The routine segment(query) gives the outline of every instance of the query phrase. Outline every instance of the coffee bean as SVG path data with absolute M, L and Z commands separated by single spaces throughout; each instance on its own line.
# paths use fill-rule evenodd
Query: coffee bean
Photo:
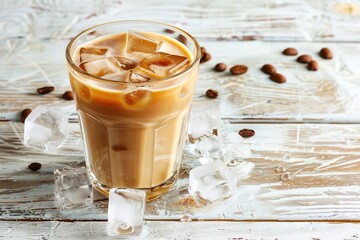
M 28 166 L 29 169 L 33 171 L 36 171 L 40 169 L 41 167 L 41 163 L 35 162 L 34 162 L 29 165 Z
M 333 54 L 331 50 L 328 48 L 322 48 L 319 53 L 320 57 L 322 57 L 324 59 L 331 59 L 333 58 Z
M 308 62 L 312 61 L 312 57 L 308 55 L 302 55 L 298 57 L 296 61 L 300 63 L 310 63 Z
M 187 44 L 187 39 L 184 35 L 180 34 L 178 36 L 178 40 L 185 45 Z
M 248 71 L 248 67 L 245 65 L 236 65 L 230 68 L 230 70 L 231 74 L 234 75 L 240 75 L 246 73 Z
M 217 72 L 222 72 L 226 70 L 227 66 L 225 63 L 219 63 L 215 65 L 214 70 Z
M 309 62 L 307 66 L 307 69 L 310 71 L 317 71 L 319 68 L 319 66 L 317 62 L 313 60 L 314 61 Z
M 266 65 L 263 65 L 261 69 L 264 73 L 269 75 L 272 74 L 276 73 L 276 69 L 273 65 L 269 64 L 264 64 Z
M 290 56 L 294 56 L 298 54 L 298 51 L 294 48 L 287 48 L 285 49 L 284 49 L 282 53 L 285 55 Z
M 171 33 L 169 34 L 175 33 L 175 31 L 171 29 L 166 29 L 164 31 L 167 33 Z
M 32 110 L 27 108 L 27 109 L 22 110 L 20 117 L 21 117 L 21 120 L 24 124 L 25 120 L 32 111 Z
M 282 74 L 278 73 L 273 73 L 275 74 L 271 74 L 270 77 L 271 80 L 278 83 L 285 83 L 286 81 L 285 75 L 284 77 Z
M 73 100 L 74 99 L 73 92 L 71 91 L 66 91 L 62 96 L 63 99 L 68 100 Z
M 239 135 L 240 135 L 244 138 L 248 138 L 253 136 L 255 135 L 255 131 L 251 129 L 243 129 L 239 131 Z
M 206 96 L 209 98 L 217 98 L 218 94 L 218 91 L 213 89 L 210 89 L 206 91 Z
M 201 56 L 202 56 L 207 52 L 205 47 L 200 47 L 201 52 Z
M 38 88 L 37 91 L 39 94 L 47 94 L 53 91 L 54 89 L 54 87 L 52 86 L 44 86 L 46 87 Z
M 207 53 L 206 51 L 200 60 L 200 63 L 204 63 L 210 60 L 211 60 L 211 54 Z

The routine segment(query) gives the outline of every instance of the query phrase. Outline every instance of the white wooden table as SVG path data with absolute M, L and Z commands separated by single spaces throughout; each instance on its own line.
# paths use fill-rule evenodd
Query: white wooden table
M 96 193 L 94 204 L 90 208 L 61 212 L 55 207 L 54 196 L 53 170 L 61 167 L 85 165 L 77 118 L 71 118 L 71 136 L 57 154 L 46 154 L 23 145 L 23 125 L 20 121 L 20 110 L 48 103 L 57 103 L 61 105 L 74 105 L 61 99 L 61 94 L 70 88 L 64 55 L 66 45 L 73 36 L 84 28 L 106 21 L 126 19 L 145 19 L 170 23 L 185 29 L 197 38 L 213 56 L 211 61 L 201 65 L 194 102 L 211 101 L 203 97 L 208 88 L 218 88 L 222 122 L 223 149 L 235 146 L 244 150 L 243 161 L 254 162 L 255 168 L 249 177 L 238 184 L 237 192 L 228 200 L 218 204 L 204 207 L 189 203 L 185 204 L 187 196 L 187 171 L 198 162 L 190 142 L 185 145 L 181 177 L 175 187 L 162 197 L 146 205 L 144 239 L 360 239 L 360 1 L 292 1 L 288 0 L 270 1 L 148 1 L 54 1 L 0 1 L 0 239 L 106 239 L 107 199 Z M 300 53 L 310 54 L 319 61 L 320 71 L 309 72 L 292 57 L 282 56 L 281 51 L 287 47 L 296 47 Z M 213 72 L 213 66 L 220 61 L 229 65 L 247 64 L 250 72 L 240 76 Z M 264 63 L 273 63 L 289 80 L 281 85 L 270 81 L 259 69 Z M 316 53 L 323 47 L 331 47 L 336 57 L 332 60 L 321 60 Z M 256 130 L 256 135 L 249 139 L 233 138 L 242 127 Z M 51 84 L 57 87 L 53 93 L 42 96 L 36 95 L 36 88 Z M 280 166 L 285 167 L 294 178 L 283 182 L 275 169 Z M 35 173 L 26 168 L 33 161 L 42 163 L 42 168 Z M 191 216 L 192 222 L 181 222 L 184 215 Z

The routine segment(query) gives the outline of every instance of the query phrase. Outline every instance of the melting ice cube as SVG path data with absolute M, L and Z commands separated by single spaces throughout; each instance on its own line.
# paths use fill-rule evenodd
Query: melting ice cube
M 232 172 L 230 171 L 222 161 L 217 160 L 201 166 L 195 168 L 190 171 L 189 182 L 189 192 L 201 203 L 206 204 L 211 203 L 229 198 L 234 191 L 236 179 Z
M 218 101 L 210 101 L 212 102 L 198 103 L 193 103 L 191 109 L 189 124 L 189 139 L 191 143 L 194 143 L 204 136 L 213 134 L 214 135 L 219 136 L 220 124 L 220 110 Z
M 214 135 L 208 135 L 201 137 L 195 144 L 195 151 L 200 157 L 200 163 L 205 164 L 211 161 L 217 160 L 221 160 L 222 158 L 222 151 L 220 142 L 218 137 Z
M 113 236 L 133 234 L 140 234 L 143 223 L 144 212 L 145 208 L 145 204 L 146 192 L 143 190 L 112 188 L 109 193 L 108 218 L 108 222 L 107 229 L 108 235 Z
M 173 55 L 161 52 L 153 54 L 141 60 L 139 64 L 142 70 L 149 74 L 152 78 L 156 79 L 168 77 L 176 74 L 185 69 L 190 63 L 189 59 L 185 56 Z
M 88 176 L 86 168 L 83 167 L 79 168 L 72 168 L 68 168 L 58 169 L 54 171 L 55 189 L 55 195 L 58 207 L 63 210 L 67 210 L 84 207 L 90 206 L 93 202 L 93 195 L 92 186 Z
M 67 114 L 63 113 L 56 108 L 49 106 L 38 106 L 32 111 L 25 121 L 24 130 L 24 143 L 25 145 L 44 150 L 49 152 L 54 151 L 60 147 L 67 139 L 69 130 Z

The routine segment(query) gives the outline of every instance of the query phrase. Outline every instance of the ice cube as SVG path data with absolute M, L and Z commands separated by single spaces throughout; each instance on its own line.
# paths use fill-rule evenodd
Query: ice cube
M 190 171 L 189 182 L 189 192 L 193 195 L 195 199 L 201 203 L 206 204 L 213 203 L 219 201 L 224 200 L 230 197 L 235 190 L 235 185 L 236 179 L 232 172 L 230 171 L 222 161 L 217 160 L 201 166 L 195 168 Z
M 141 83 L 146 82 L 150 80 L 150 77 L 149 77 L 144 74 L 134 71 L 132 71 L 129 77 L 130 81 L 134 83 Z
M 136 52 L 151 53 L 156 53 L 159 49 L 162 43 L 161 41 L 158 41 L 150 38 L 144 34 L 138 32 L 132 31 L 128 31 L 127 38 L 126 53 Z
M 235 176 L 238 181 L 244 179 L 249 176 L 253 169 L 254 169 L 255 165 L 254 163 L 245 161 L 240 161 L 232 160 L 226 163 L 228 164 L 226 165 L 231 166 L 230 169 L 230 170 Z
M 123 107 L 131 109 L 137 109 L 145 107 L 150 102 L 151 96 L 152 95 L 150 91 L 143 89 L 136 89 L 138 90 L 132 89 L 130 88 L 128 93 L 126 93 L 123 97 L 124 102 Z
M 54 151 L 60 147 L 65 142 L 68 137 L 69 128 L 67 114 L 63 113 L 57 108 L 51 108 L 51 106 L 38 106 L 32 111 L 25 121 L 24 130 L 24 144 L 28 146 L 50 152 Z
M 100 48 L 91 47 L 87 48 L 81 48 L 80 51 L 80 61 L 81 63 L 96 60 L 105 57 L 108 50 L 107 48 Z
M 195 151 L 200 157 L 199 161 L 203 164 L 205 164 L 211 161 L 217 160 L 221 160 L 222 158 L 222 154 L 221 145 L 218 137 L 214 135 L 207 135 L 202 137 L 194 144 Z
M 128 82 L 128 81 L 130 77 L 131 72 L 129 71 L 123 71 L 121 72 L 117 72 L 108 74 L 101 76 L 102 79 L 113 80 L 113 81 L 124 82 Z
M 190 120 L 189 121 L 189 129 L 188 133 L 190 142 L 194 143 L 204 136 L 211 134 L 219 136 L 220 124 L 220 110 L 218 101 L 211 101 L 211 103 L 207 102 L 203 103 L 194 103 L 191 108 Z
M 109 57 L 98 59 L 92 61 L 84 62 L 79 65 L 80 68 L 90 74 L 99 77 L 108 76 L 111 74 L 118 73 L 122 73 L 126 77 L 121 81 L 126 81 L 128 80 L 128 76 L 127 71 L 133 69 L 137 68 L 137 62 L 127 58 L 119 56 L 113 56 Z
M 234 143 L 227 143 L 223 148 L 224 157 L 225 161 L 236 160 L 242 160 L 242 159 L 251 157 L 251 150 L 249 146 L 249 145 L 242 143 L 232 144 Z
M 93 194 L 91 182 L 90 182 L 86 168 L 83 167 L 79 168 L 69 168 L 58 169 L 54 171 L 55 189 L 55 194 L 56 200 L 58 207 L 62 210 L 68 210 L 73 209 L 90 206 L 93 202 Z
M 159 52 L 160 53 L 153 54 L 141 60 L 139 64 L 141 68 L 141 70 L 145 72 L 155 79 L 158 79 L 172 76 L 180 72 L 189 66 L 190 62 L 188 58 L 184 56 L 172 55 L 167 53 Z
M 109 193 L 108 214 L 108 220 L 107 231 L 108 235 L 113 236 L 133 234 L 140 234 L 143 223 L 145 207 L 146 190 L 124 189 L 116 188 L 112 188 Z

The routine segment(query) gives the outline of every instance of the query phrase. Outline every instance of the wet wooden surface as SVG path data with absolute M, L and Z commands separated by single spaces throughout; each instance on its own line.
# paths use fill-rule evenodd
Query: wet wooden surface
M 201 65 L 194 101 L 200 104 L 209 100 L 204 97 L 204 93 L 209 87 L 220 91 L 218 103 L 222 120 L 221 134 L 225 156 L 235 149 L 241 160 L 254 163 L 255 167 L 250 176 L 238 183 L 236 192 L 230 199 L 214 205 L 203 207 L 188 201 L 187 184 L 187 171 L 199 163 L 192 144 L 186 143 L 181 177 L 175 187 L 168 193 L 147 205 L 145 231 L 142 237 L 148 239 L 229 239 L 233 238 L 256 239 L 356 239 L 360 238 L 360 60 L 360 2 L 320 1 L 229 1 L 225 4 L 221 1 L 204 2 L 190 1 L 147 2 L 117 1 L 5 1 L 0 3 L 1 54 L 0 67 L 0 239 L 7 239 L 94 239 L 106 237 L 107 199 L 96 193 L 93 205 L 89 208 L 63 212 L 57 209 L 54 202 L 53 170 L 67 166 L 84 166 L 83 149 L 73 103 L 61 100 L 61 94 L 70 88 L 68 80 L 64 54 L 66 45 L 72 37 L 86 27 L 102 22 L 121 19 L 144 19 L 162 21 L 184 28 L 198 39 L 213 56 L 211 61 Z M 22 109 L 50 103 L 65 107 L 69 114 L 71 130 L 70 137 L 57 153 L 48 154 L 23 146 L 23 126 L 19 113 Z M 296 47 L 301 54 L 309 54 L 319 61 L 320 71 L 310 72 L 293 58 L 280 54 L 285 47 Z M 229 65 L 247 64 L 250 72 L 239 76 L 213 72 L 213 65 L 222 61 Z M 287 77 L 287 82 L 281 85 L 271 81 L 259 69 L 264 63 L 271 63 Z M 330 47 L 334 52 L 334 60 L 322 60 L 317 54 L 322 47 Z M 242 127 L 256 130 L 256 136 L 244 140 L 236 134 Z M 36 88 L 53 84 L 56 88 L 53 93 L 42 96 L 36 95 Z M 43 166 L 38 172 L 32 172 L 26 167 L 33 161 L 41 162 Z M 290 180 L 284 181 L 278 167 L 283 167 L 291 176 Z M 185 214 L 194 220 L 189 223 L 180 222 Z

